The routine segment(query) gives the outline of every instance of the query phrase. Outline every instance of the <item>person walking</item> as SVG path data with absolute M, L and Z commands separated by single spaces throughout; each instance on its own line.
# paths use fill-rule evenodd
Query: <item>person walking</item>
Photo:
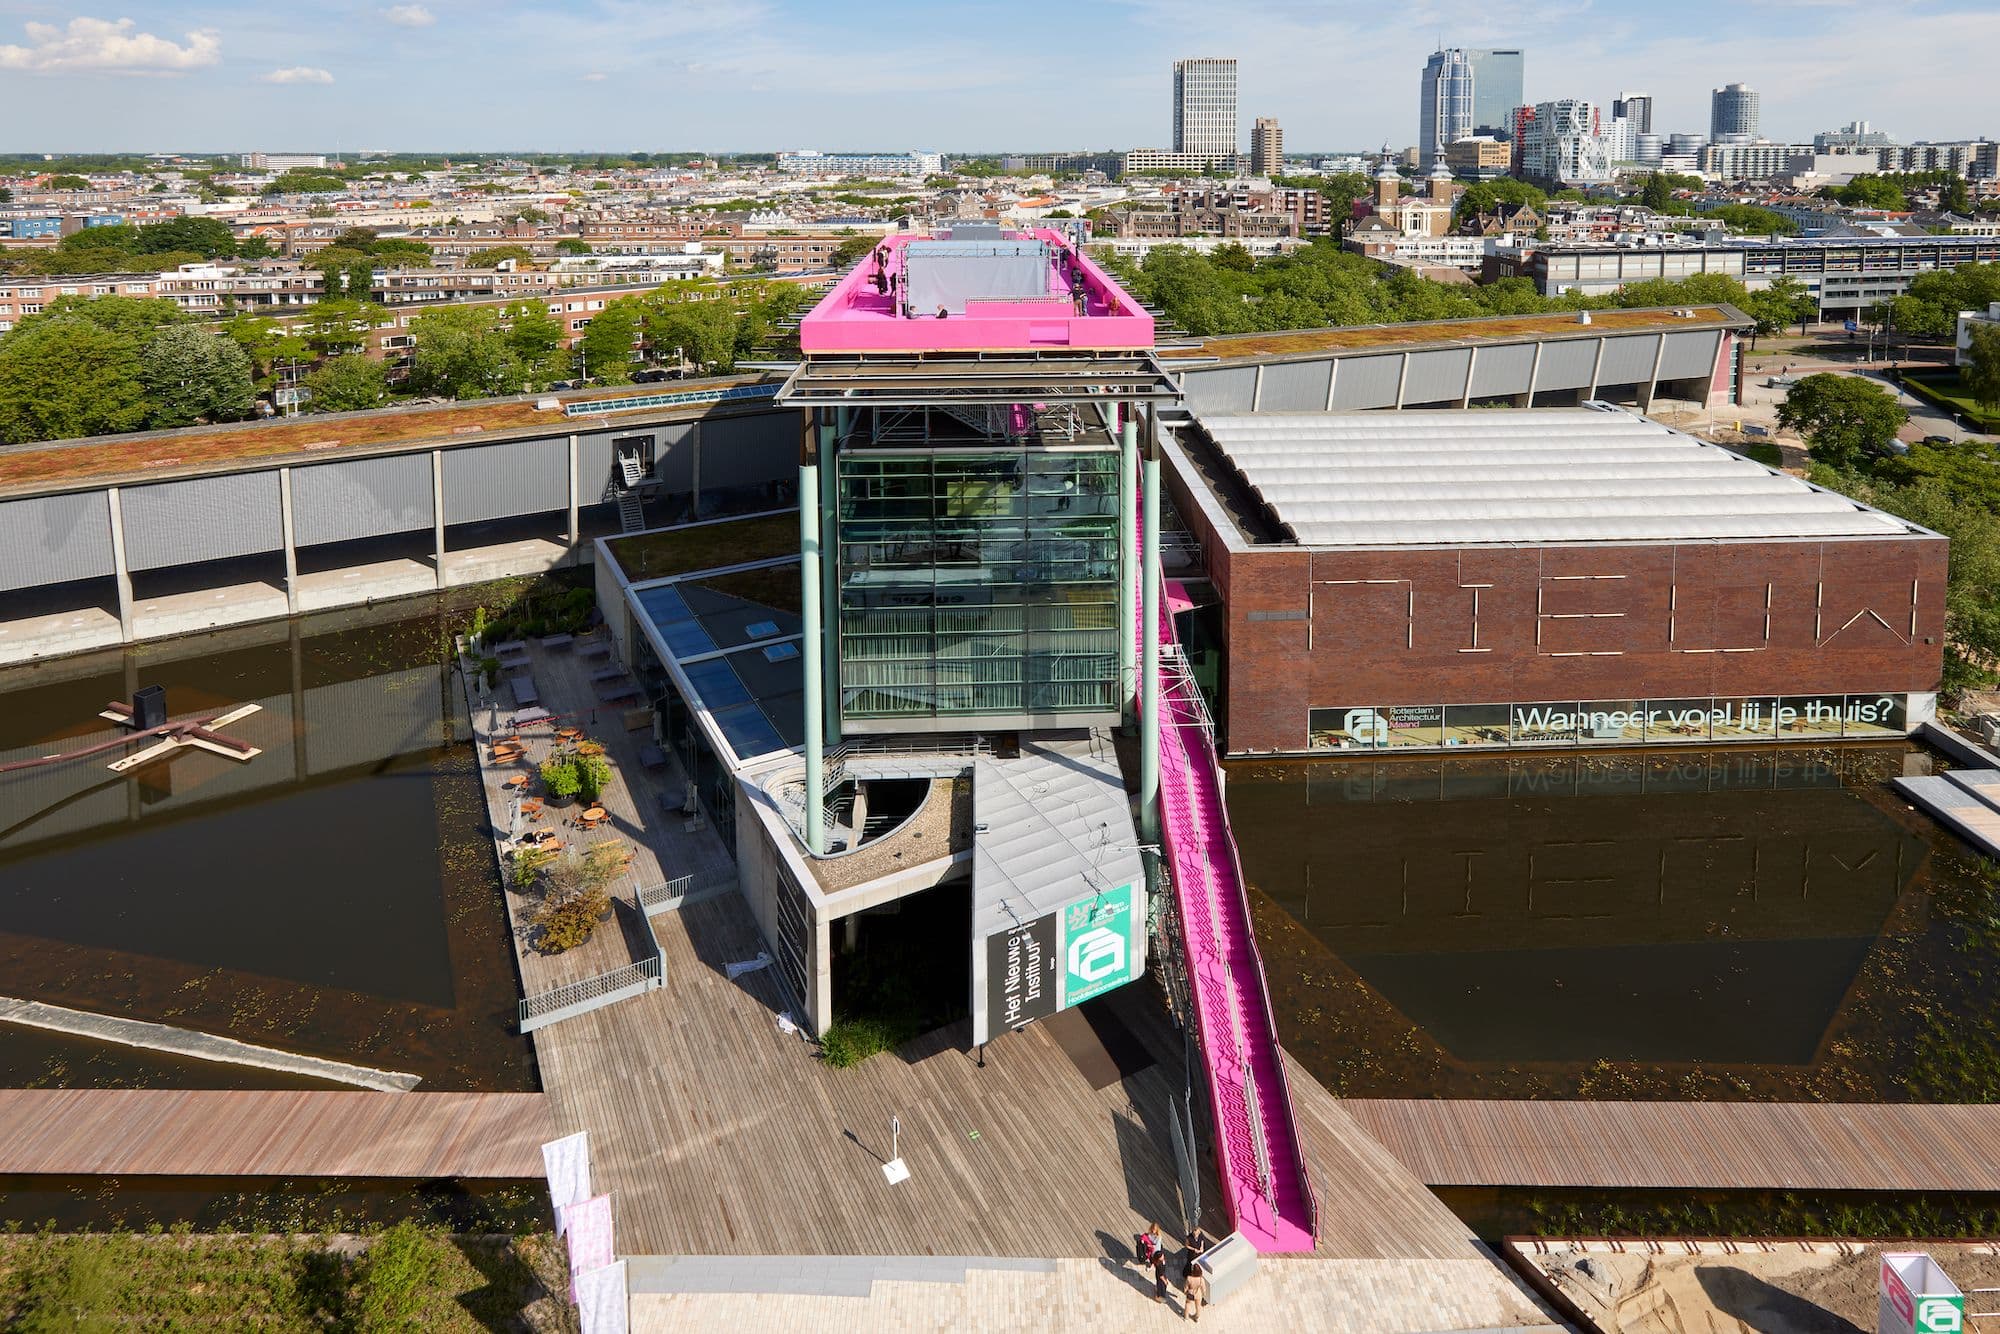
M 1155 1284 L 1155 1299 L 1157 1303 L 1165 1304 L 1168 1290 L 1168 1261 L 1164 1247 L 1158 1247 L 1153 1251 L 1150 1262 L 1153 1271 Z
M 1183 1317 L 1198 1322 L 1201 1310 L 1209 1298 L 1209 1280 L 1197 1257 L 1191 1253 L 1184 1268 L 1182 1283 L 1184 1296 Z

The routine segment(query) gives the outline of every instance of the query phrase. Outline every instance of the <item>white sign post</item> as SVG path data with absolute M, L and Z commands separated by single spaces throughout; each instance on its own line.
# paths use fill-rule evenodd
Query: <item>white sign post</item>
M 893 1114 L 891 1120 L 892 1142 L 892 1159 L 881 1167 L 888 1184 L 898 1184 L 910 1178 L 910 1172 L 899 1153 L 900 1119 Z

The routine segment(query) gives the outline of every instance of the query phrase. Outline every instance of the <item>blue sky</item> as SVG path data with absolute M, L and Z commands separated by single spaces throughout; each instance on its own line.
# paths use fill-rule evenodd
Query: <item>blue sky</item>
M 1242 116 L 1277 115 L 1291 150 L 1411 143 L 1416 135 L 1416 82 L 1425 55 L 1438 44 L 1524 46 L 1529 100 L 1581 95 L 1602 105 L 1628 87 L 1657 96 L 1656 130 L 1706 130 L 1709 87 L 1742 80 L 1761 90 L 1766 135 L 1790 139 L 1861 117 L 1907 140 L 2000 134 L 2000 4 L 1992 0 L 1552 0 L 1510 5 L 1487 0 L 939 0 L 923 5 L 900 0 L 186 0 L 0 0 L 0 150 L 510 149 L 1036 148 L 1164 146 L 1169 136 L 1169 68 L 1180 55 L 1236 55 Z

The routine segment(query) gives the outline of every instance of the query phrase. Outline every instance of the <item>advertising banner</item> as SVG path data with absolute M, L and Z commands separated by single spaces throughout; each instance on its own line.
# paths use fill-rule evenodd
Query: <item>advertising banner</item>
M 558 1237 L 562 1236 L 564 1228 L 563 1210 L 567 1206 L 579 1203 L 590 1197 L 590 1175 L 586 1132 L 578 1133 L 548 1142 L 541 1146 L 551 1204 L 556 1214 Z
M 1063 965 L 1061 1008 L 1075 1006 L 1137 978 L 1143 956 L 1143 887 L 1135 881 L 1067 905 L 1061 912 Z
M 1058 913 L 1048 913 L 987 937 L 987 1018 L 991 1031 L 998 1033 L 1050 1015 L 1059 1007 L 1055 971 L 1058 959 Z

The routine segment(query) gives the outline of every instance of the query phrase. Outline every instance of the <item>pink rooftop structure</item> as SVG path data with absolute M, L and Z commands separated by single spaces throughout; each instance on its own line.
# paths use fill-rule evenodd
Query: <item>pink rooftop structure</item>
M 1065 234 L 1053 229 L 1003 230 L 989 223 L 931 236 L 889 236 L 845 276 L 802 321 L 799 341 L 803 353 L 1089 350 L 1127 350 L 1153 347 L 1154 319 Z

